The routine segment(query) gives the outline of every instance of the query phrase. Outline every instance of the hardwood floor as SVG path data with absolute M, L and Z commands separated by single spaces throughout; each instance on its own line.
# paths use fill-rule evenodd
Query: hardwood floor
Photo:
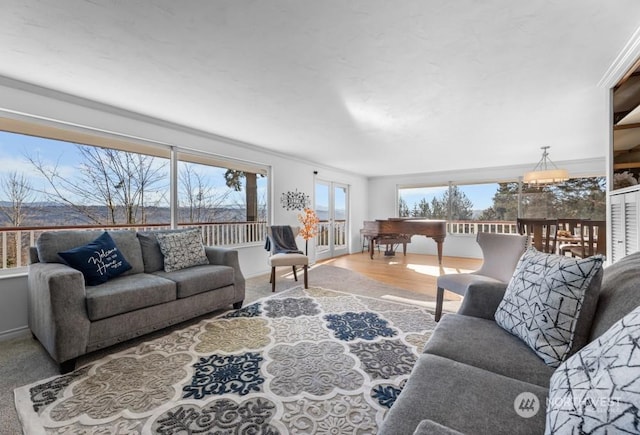
M 482 265 L 482 260 L 456 257 L 444 257 L 442 266 L 438 265 L 437 256 L 432 255 L 412 254 L 405 255 L 398 253 L 392 257 L 385 257 L 383 253 L 376 253 L 373 259 L 369 258 L 368 252 L 342 256 L 322 261 L 320 263 L 348 269 L 358 272 L 372 279 L 397 287 L 435 298 L 436 294 L 436 278 L 442 274 L 449 273 L 464 273 L 476 270 Z M 457 301 L 462 298 L 450 292 L 445 292 L 445 300 Z

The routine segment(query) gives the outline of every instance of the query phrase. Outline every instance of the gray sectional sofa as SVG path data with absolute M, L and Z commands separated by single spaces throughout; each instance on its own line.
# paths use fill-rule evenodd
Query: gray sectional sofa
M 640 380 L 639 357 L 614 364 L 613 358 L 626 358 L 624 348 L 615 348 L 615 344 L 624 344 L 629 349 L 637 348 L 640 329 L 636 307 L 640 306 L 640 253 L 635 253 L 601 270 L 602 282 L 596 295 L 595 314 L 587 318 L 588 344 L 556 369 L 546 364 L 527 344 L 498 325 L 493 317 L 505 293 L 505 286 L 492 284 L 471 286 L 458 313 L 445 315 L 434 330 L 403 389 L 387 415 L 380 430 L 380 435 L 435 434 L 485 434 L 498 435 L 574 433 L 590 433 L 600 418 L 617 418 L 627 429 L 617 428 L 615 421 L 608 426 L 601 424 L 601 433 L 637 433 L 640 393 L 635 386 Z M 577 407 L 564 415 L 563 420 L 557 416 L 558 397 L 563 401 L 578 401 Z M 598 409 L 608 398 L 618 401 L 619 408 Z M 623 339 L 610 337 L 616 327 L 630 333 Z M 610 383 L 620 381 L 634 388 L 615 389 Z M 583 389 L 591 382 L 597 382 L 601 391 L 591 388 Z M 619 370 L 614 377 L 606 372 L 613 365 Z M 611 415 L 612 410 L 629 414 L 620 416 Z M 595 417 L 581 414 L 598 411 Z M 613 348 L 601 350 L 608 342 Z M 636 313 L 636 321 L 626 320 Z M 592 403 L 584 398 L 593 395 Z M 609 394 L 604 399 L 596 394 Z M 539 409 L 530 409 L 537 402 Z
M 241 308 L 245 295 L 245 281 L 239 266 L 237 251 L 218 247 L 204 247 L 208 263 L 169 272 L 163 270 L 163 254 L 156 238 L 157 232 L 139 232 L 124 230 L 108 232 L 113 240 L 132 268 L 100 285 L 87 286 L 81 272 L 67 265 L 57 253 L 87 244 L 101 235 L 104 231 L 65 231 L 45 232 L 38 239 L 35 247 L 30 248 L 30 263 L 28 277 L 29 327 L 34 335 L 59 365 L 62 373 L 73 370 L 78 356 L 178 323 L 230 305 Z

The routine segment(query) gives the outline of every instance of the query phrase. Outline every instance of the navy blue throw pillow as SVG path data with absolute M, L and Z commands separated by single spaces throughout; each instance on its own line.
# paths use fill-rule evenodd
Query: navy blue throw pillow
M 110 235 L 106 231 L 99 237 L 86 245 L 58 253 L 67 263 L 70 266 L 82 272 L 86 285 L 98 285 L 106 282 L 111 278 L 115 277 L 131 269 L 131 266 L 117 247 Z

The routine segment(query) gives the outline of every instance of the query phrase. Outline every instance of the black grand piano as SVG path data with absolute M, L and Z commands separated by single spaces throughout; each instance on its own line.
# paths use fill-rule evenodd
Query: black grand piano
M 365 221 L 361 234 L 369 239 L 369 252 L 372 260 L 376 244 L 385 245 L 392 243 L 402 243 L 406 255 L 406 244 L 412 235 L 423 235 L 433 239 L 437 244 L 438 262 L 442 265 L 442 247 L 446 234 L 446 220 L 434 220 L 410 218 L 390 218 L 385 220 Z

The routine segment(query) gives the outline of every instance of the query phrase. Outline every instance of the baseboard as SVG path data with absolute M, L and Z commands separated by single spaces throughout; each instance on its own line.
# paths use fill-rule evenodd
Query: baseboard
M 11 339 L 27 337 L 31 333 L 27 325 L 22 327 L 16 328 L 5 331 L 0 332 L 0 342 L 9 340 Z

